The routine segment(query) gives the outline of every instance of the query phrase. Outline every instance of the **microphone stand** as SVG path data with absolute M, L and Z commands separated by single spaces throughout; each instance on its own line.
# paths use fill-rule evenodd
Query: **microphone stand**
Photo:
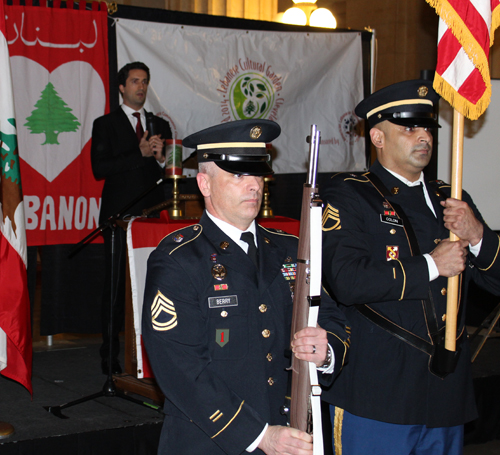
M 113 327 L 113 304 L 115 296 L 115 281 L 114 277 L 115 273 L 114 267 L 115 249 L 115 231 L 117 227 L 117 222 L 127 211 L 131 207 L 141 200 L 148 194 L 166 181 L 167 177 L 164 176 L 153 185 L 129 203 L 115 214 L 111 216 L 91 233 L 78 243 L 71 250 L 68 257 L 72 257 L 96 236 L 100 232 L 111 229 L 111 271 L 110 275 L 111 283 L 110 316 L 108 331 L 109 342 L 108 369 L 106 381 L 101 391 L 61 405 L 55 406 L 43 406 L 47 411 L 56 416 L 63 419 L 70 418 L 61 413 L 63 409 L 101 397 L 118 397 L 149 408 L 163 414 L 163 408 L 134 398 L 117 389 L 113 379 L 112 368 L 112 355 L 113 339 L 112 335 Z

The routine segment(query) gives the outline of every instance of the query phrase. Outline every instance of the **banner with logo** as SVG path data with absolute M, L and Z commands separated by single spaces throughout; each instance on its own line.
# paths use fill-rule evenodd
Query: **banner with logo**
M 108 111 L 108 80 L 107 15 L 106 4 L 80 2 L 79 9 L 73 9 L 73 1 L 66 3 L 67 8 L 6 5 L 6 30 L 13 80 L 18 140 L 21 160 L 28 245 L 49 245 L 79 242 L 97 227 L 102 183 L 93 178 L 90 161 L 90 143 L 93 120 Z M 91 10 L 85 10 L 86 5 L 91 5 Z
M 151 68 L 151 79 L 146 108 L 169 121 L 176 137 L 182 139 L 188 135 L 213 125 L 234 120 L 258 118 L 274 120 L 282 127 L 282 133 L 273 143 L 273 169 L 278 173 L 307 172 L 308 150 L 305 137 L 310 134 L 310 124 L 317 124 L 322 138 L 319 162 L 319 172 L 364 170 L 365 166 L 364 140 L 357 134 L 356 126 L 359 120 L 354 113 L 354 108 L 363 96 L 361 34 L 357 32 L 343 33 L 311 33 L 243 30 L 201 27 L 120 19 L 116 23 L 118 68 L 131 61 L 141 60 Z M 183 156 L 187 157 L 193 150 L 183 150 Z

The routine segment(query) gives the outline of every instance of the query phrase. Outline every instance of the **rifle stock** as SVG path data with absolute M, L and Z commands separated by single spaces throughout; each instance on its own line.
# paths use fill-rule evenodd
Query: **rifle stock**
M 311 129 L 309 153 L 309 167 L 307 180 L 303 188 L 296 277 L 293 304 L 293 311 L 291 333 L 292 339 L 296 332 L 308 326 L 316 326 L 321 290 L 321 219 L 322 203 L 318 196 L 318 188 L 316 184 L 316 179 L 320 134 L 315 125 L 311 125 Z M 316 366 L 292 356 L 292 371 L 290 413 L 290 422 L 291 426 L 310 433 L 314 430 L 314 454 L 323 454 L 323 445 L 321 425 L 321 414 L 319 414 L 319 421 L 315 422 L 318 417 L 312 406 L 312 397 L 316 396 L 318 405 L 320 390 L 317 379 Z

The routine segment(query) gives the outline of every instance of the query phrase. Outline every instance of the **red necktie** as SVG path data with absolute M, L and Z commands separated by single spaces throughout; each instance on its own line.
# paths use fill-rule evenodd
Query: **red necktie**
M 136 130 L 136 135 L 138 139 L 139 143 L 140 142 L 144 134 L 144 132 L 141 121 L 140 117 L 140 113 L 137 112 L 132 114 L 137 119 Z

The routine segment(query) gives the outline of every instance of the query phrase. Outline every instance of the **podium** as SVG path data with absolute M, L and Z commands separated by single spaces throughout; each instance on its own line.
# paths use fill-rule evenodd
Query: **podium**
M 148 257 L 164 237 L 180 229 L 197 223 L 199 219 L 170 219 L 167 210 L 162 210 L 159 219 L 135 218 L 128 223 L 127 230 L 127 268 L 125 322 L 125 357 L 124 374 L 113 376 L 117 387 L 125 391 L 149 398 L 158 403 L 162 403 L 164 399 L 163 395 L 156 383 L 142 341 L 141 328 L 142 308 Z M 300 221 L 280 216 L 268 218 L 257 219 L 257 223 L 267 228 L 279 229 L 293 235 L 299 236 Z

